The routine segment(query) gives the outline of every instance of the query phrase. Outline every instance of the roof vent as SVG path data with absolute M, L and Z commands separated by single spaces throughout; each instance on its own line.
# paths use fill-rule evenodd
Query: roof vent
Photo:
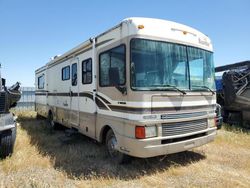
M 58 55 L 56 55 L 50 58 L 50 60 L 54 60 L 62 55 L 60 54 Z

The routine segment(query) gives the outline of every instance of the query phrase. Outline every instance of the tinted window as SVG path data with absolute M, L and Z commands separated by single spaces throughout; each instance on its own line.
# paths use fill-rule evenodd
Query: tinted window
M 114 81 L 112 77 L 112 76 L 116 75 L 115 76 L 116 81 L 114 82 L 119 84 L 117 85 L 121 85 L 125 84 L 125 45 L 122 45 L 115 48 L 109 50 L 103 53 L 101 53 L 99 58 L 100 62 L 99 66 L 100 82 L 100 86 L 113 86 Z M 115 75 L 113 75 L 109 73 L 113 73 Z
M 88 60 L 84 60 L 82 63 L 82 83 L 84 84 L 88 84 L 92 83 L 92 59 L 86 59 Z
M 73 64 L 72 65 L 72 86 L 76 86 L 77 84 L 77 64 L 75 63 Z
M 180 88 L 184 89 L 188 89 L 189 85 L 188 70 L 188 65 L 186 51 L 186 47 L 182 45 L 174 44 L 165 42 L 148 40 L 144 39 L 132 39 L 131 42 L 131 85 L 133 89 L 140 90 L 165 90 L 169 89 L 169 85 L 173 85 Z
M 188 56 L 190 68 L 190 75 L 191 87 L 193 90 L 198 89 L 198 91 L 201 87 L 206 86 L 214 90 L 215 89 L 214 72 L 213 54 L 210 52 L 200 49 L 192 47 L 188 47 Z
M 69 80 L 70 78 L 70 66 L 69 66 L 62 68 L 62 80 Z
M 44 83 L 45 83 L 44 79 L 44 75 L 43 75 L 39 77 L 38 78 L 38 89 L 44 89 Z

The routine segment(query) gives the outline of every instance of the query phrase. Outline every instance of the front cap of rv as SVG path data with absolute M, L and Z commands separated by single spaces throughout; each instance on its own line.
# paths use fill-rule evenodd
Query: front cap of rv
M 150 18 L 146 18 L 134 17 L 132 18 L 128 18 L 124 19 L 122 23 L 128 27 L 127 31 L 128 29 L 127 35 L 132 36 L 140 35 L 141 37 L 156 38 L 160 40 L 168 41 L 170 42 L 182 44 L 196 47 L 210 51 L 213 51 L 213 49 L 211 41 L 208 37 L 199 31 L 195 29 L 185 25 L 178 23 L 170 21 L 158 19 Z

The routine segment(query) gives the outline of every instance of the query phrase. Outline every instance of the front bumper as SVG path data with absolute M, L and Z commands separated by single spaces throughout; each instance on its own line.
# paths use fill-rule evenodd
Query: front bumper
M 1 132 L 11 129 L 15 128 L 16 126 L 16 124 L 14 116 L 10 113 L 5 113 L 7 114 L 1 114 L 0 117 L 0 135 L 1 133 Z
M 1 133 L 1 132 L 7 130 L 12 129 L 16 127 L 16 123 L 8 125 L 7 125 L 0 127 L 0 135 Z
M 167 140 L 168 138 L 161 137 L 159 138 L 146 139 L 140 140 L 126 137 L 118 138 L 120 145 L 119 150 L 124 153 L 133 156 L 142 158 L 146 158 L 151 157 L 163 155 L 185 151 L 196 147 L 201 146 L 214 140 L 216 135 L 216 127 L 209 129 L 202 133 L 198 133 L 190 136 L 185 137 L 187 138 L 186 140 L 178 141 L 178 140 L 174 142 L 164 144 L 164 140 Z M 199 135 L 196 138 L 195 135 Z

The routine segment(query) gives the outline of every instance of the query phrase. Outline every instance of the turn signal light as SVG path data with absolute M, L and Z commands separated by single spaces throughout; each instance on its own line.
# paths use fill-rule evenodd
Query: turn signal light
M 138 29 L 144 29 L 144 25 L 138 25 Z
M 135 129 L 135 137 L 138 139 L 144 139 L 145 137 L 145 127 L 143 126 L 136 126 Z

